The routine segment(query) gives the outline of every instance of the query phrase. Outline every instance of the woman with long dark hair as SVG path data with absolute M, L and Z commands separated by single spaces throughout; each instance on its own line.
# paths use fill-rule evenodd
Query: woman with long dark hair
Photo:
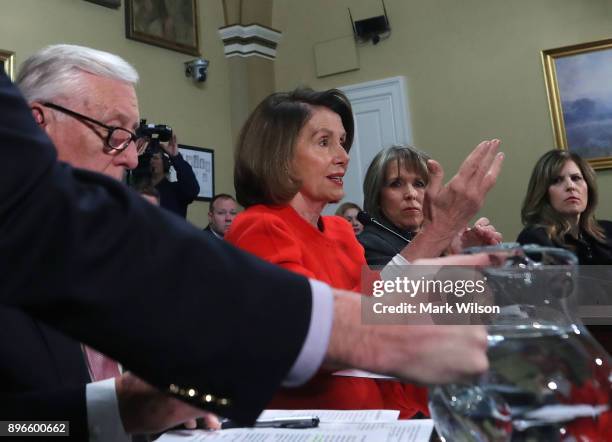
M 534 243 L 540 245 L 565 248 L 575 253 L 581 264 L 612 264 L 612 221 L 599 221 L 594 217 L 598 199 L 598 193 L 595 173 L 587 162 L 575 153 L 556 149 L 545 153 L 537 162 L 531 176 L 521 212 L 522 221 L 525 227 L 516 240 L 522 244 Z
M 588 163 L 576 153 L 556 149 L 547 152 L 539 159 L 533 170 L 521 211 L 522 221 L 525 227 L 516 240 L 520 243 L 564 248 L 576 254 L 581 265 L 612 265 L 612 222 L 595 219 L 595 215 L 598 199 L 598 192 L 595 173 Z M 581 272 L 583 284 L 583 292 L 590 297 L 593 304 L 608 304 L 608 288 L 593 283 L 603 275 L 598 269 L 588 267 Z M 608 325 L 591 325 L 587 324 L 589 331 L 605 347 L 608 352 L 612 352 L 612 332 Z M 594 279 L 586 275 L 593 272 Z M 605 299 L 599 299 L 599 293 Z

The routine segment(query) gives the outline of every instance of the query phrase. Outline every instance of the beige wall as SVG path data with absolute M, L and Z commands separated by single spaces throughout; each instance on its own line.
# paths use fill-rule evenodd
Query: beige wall
M 232 57 L 227 60 L 229 68 L 229 80 L 231 88 L 231 127 L 234 135 L 233 140 L 235 144 L 241 128 L 248 117 L 255 107 L 265 98 L 275 90 L 274 77 L 274 61 L 258 57 Z
M 275 90 L 274 73 L 274 61 L 260 57 L 242 57 L 236 56 L 228 59 L 231 109 L 231 124 L 234 142 L 236 141 L 241 128 L 248 117 L 257 104 Z M 232 24 L 249 25 L 254 23 L 267 27 L 271 27 L 273 4 L 273 0 L 257 0 L 253 1 L 233 0 L 223 0 L 228 25 Z
M 279 46 L 275 77 L 277 90 L 285 90 L 305 83 L 317 89 L 328 88 L 399 75 L 406 76 L 414 144 L 443 162 L 449 178 L 479 139 L 499 137 L 506 155 L 504 169 L 496 187 L 491 193 L 481 213 L 491 218 L 508 240 L 514 240 L 520 228 L 520 206 L 533 164 L 543 152 L 553 147 L 553 137 L 540 57 L 540 50 L 611 37 L 612 30 L 612 4 L 607 0 L 385 0 L 392 31 L 391 37 L 375 46 L 368 44 L 358 47 L 360 70 L 318 79 L 315 74 L 313 48 L 315 43 L 352 34 L 347 11 L 349 6 L 355 19 L 381 14 L 381 5 L 373 0 L 283 0 L 275 2 L 272 26 L 284 33 Z M 612 171 L 598 172 L 602 196 L 599 213 L 602 218 L 612 218 Z
M 224 25 L 222 1 L 214 0 L 199 0 L 200 16 L 201 54 L 211 61 L 207 83 L 195 85 L 191 79 L 185 77 L 183 62 L 195 58 L 189 55 L 126 39 L 124 28 L 124 9 L 113 10 L 80 0 L 3 0 L 0 18 L 0 48 L 15 51 L 17 66 L 28 56 L 45 45 L 57 43 L 71 43 L 84 45 L 117 53 L 133 64 L 142 76 L 138 87 L 141 115 L 147 118 L 149 122 L 166 123 L 173 126 L 182 144 L 213 148 L 215 152 L 215 191 L 233 193 L 233 180 L 231 174 L 233 160 L 230 115 L 228 68 L 217 29 Z M 200 227 L 207 224 L 208 203 L 196 202 L 189 208 L 189 219 Z

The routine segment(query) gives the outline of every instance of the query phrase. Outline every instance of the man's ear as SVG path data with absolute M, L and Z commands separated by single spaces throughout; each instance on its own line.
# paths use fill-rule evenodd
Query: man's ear
M 46 124 L 44 110 L 43 111 L 43 107 L 40 103 L 36 102 L 33 102 L 30 106 L 33 117 L 38 125 L 42 128 L 44 128 Z

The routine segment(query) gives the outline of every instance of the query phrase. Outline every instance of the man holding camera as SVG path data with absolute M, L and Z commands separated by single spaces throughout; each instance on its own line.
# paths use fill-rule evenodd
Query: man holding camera
M 187 206 L 193 202 L 197 196 L 200 189 L 191 165 L 184 159 L 179 151 L 175 133 L 171 135 L 170 140 L 166 143 L 156 140 L 152 140 L 149 144 L 149 148 L 152 152 L 150 159 L 151 183 L 159 193 L 160 199 L 160 206 L 177 214 L 185 218 L 187 210 Z M 176 170 L 176 181 L 172 182 L 168 179 L 168 174 L 171 166 Z

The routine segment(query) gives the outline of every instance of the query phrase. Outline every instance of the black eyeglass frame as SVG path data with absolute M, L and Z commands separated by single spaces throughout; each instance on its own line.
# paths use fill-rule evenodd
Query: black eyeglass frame
M 65 113 L 73 117 L 84 120 L 99 126 L 107 130 L 108 134 L 105 140 L 105 146 L 113 151 L 120 152 L 124 151 L 129 146 L 131 142 L 135 143 L 138 155 L 141 155 L 146 149 L 147 143 L 146 137 L 142 137 L 131 131 L 125 128 L 116 126 L 110 126 L 90 117 L 51 102 L 43 102 L 42 105 L 49 108 Z M 117 130 L 125 132 L 129 134 L 130 138 L 125 141 L 118 147 L 112 146 L 111 143 L 112 134 Z M 138 145 L 140 140 L 143 145 Z

